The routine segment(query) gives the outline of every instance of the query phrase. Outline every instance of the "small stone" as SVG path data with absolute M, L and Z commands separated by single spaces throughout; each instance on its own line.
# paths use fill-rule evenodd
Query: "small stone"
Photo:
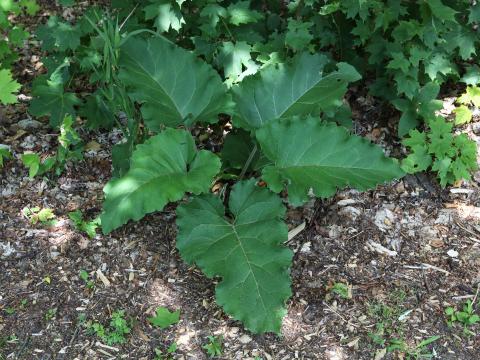
M 355 204 L 357 202 L 353 199 L 345 199 L 338 201 L 337 204 L 340 208 L 341 207 Z
M 248 344 L 247 343 L 251 342 L 252 338 L 249 336 L 245 334 L 243 335 L 239 338 L 240 343 L 244 344 Z
M 36 120 L 30 119 L 22 119 L 24 120 L 20 120 L 16 125 L 20 128 L 24 130 L 28 130 L 37 129 L 41 128 L 43 125 L 42 123 Z
M 300 250 L 301 253 L 309 253 L 311 250 L 311 242 L 307 242 L 303 244 Z
M 451 249 L 447 251 L 447 255 L 453 258 L 457 258 L 459 254 L 458 251 L 454 250 L 455 249 Z
M 377 227 L 382 231 L 386 231 L 391 228 L 395 220 L 395 215 L 387 208 L 385 207 L 376 212 L 374 222 Z

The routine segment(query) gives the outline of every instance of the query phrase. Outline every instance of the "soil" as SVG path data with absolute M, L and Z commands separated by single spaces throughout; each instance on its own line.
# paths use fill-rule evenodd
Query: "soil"
M 451 306 L 460 310 L 468 300 L 474 301 L 478 315 L 480 280 L 480 172 L 475 174 L 472 181 L 443 190 L 428 175 L 408 176 L 395 183 L 362 193 L 352 190 L 341 191 L 333 199 L 313 201 L 303 208 L 288 208 L 287 221 L 292 231 L 305 222 L 305 228 L 287 244 L 296 253 L 291 271 L 293 296 L 289 301 L 280 336 L 274 334 L 254 335 L 222 312 L 214 300 L 215 281 L 209 280 L 196 268 L 187 266 L 180 258 L 175 248 L 175 204 L 136 223 L 131 222 L 109 235 L 97 234 L 93 240 L 75 229 L 68 216 L 69 212 L 80 209 L 89 220 L 99 215 L 103 197 L 102 188 L 109 179 L 111 146 L 119 139 L 119 133 L 81 132 L 88 145 L 84 161 L 69 164 L 61 176 L 30 179 L 19 158 L 27 149 L 45 155 L 55 151 L 56 137 L 45 122 L 35 123 L 36 128 L 18 126 L 19 120 L 27 119 L 28 86 L 24 86 L 24 103 L 1 110 L 0 143 L 10 145 L 14 156 L 0 171 L 0 359 L 78 359 L 155 359 L 155 347 L 164 351 L 174 342 L 178 343 L 174 359 L 208 359 L 203 346 L 211 335 L 222 336 L 223 349 L 221 359 L 403 359 L 408 352 L 414 358 L 416 345 L 434 335 L 440 338 L 424 348 L 426 352 L 440 359 L 480 359 L 480 325 L 469 326 L 470 335 L 458 321 L 449 327 L 444 309 Z M 386 152 L 398 155 L 392 134 L 392 115 L 383 113 L 375 102 L 361 95 L 361 89 L 353 89 L 352 102 L 355 118 L 355 130 L 385 148 Z M 98 322 L 107 327 L 112 313 L 123 309 L 131 328 L 125 343 L 109 346 L 89 331 L 89 323 Z M 163 330 L 153 327 L 148 320 L 158 306 L 181 311 L 179 323 Z M 42 71 L 31 54 L 39 49 L 28 47 L 16 70 L 27 82 Z M 51 225 L 34 224 L 22 213 L 22 209 L 36 207 L 54 209 L 56 223 Z M 480 124 L 477 120 L 462 129 L 480 144 Z M 394 339 L 401 339 L 408 351 L 385 351 Z M 90 287 L 79 275 L 84 269 L 93 283 Z M 445 100 L 446 114 L 451 100 Z M 372 108 L 377 115 L 372 119 Z

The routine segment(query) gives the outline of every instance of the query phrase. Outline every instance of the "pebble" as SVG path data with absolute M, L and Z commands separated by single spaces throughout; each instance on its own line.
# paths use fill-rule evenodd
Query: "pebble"
M 239 340 L 242 344 L 246 344 L 250 342 L 251 342 L 252 338 L 246 334 L 242 335 L 239 339 Z
M 453 258 L 457 258 L 459 254 L 458 251 L 454 250 L 455 249 L 451 249 L 447 251 L 447 255 Z
M 28 130 L 37 129 L 41 128 L 43 125 L 42 123 L 36 120 L 30 119 L 22 119 L 24 120 L 20 120 L 16 125 L 20 128 L 24 130 Z
M 337 204 L 340 208 L 341 207 L 355 204 L 357 202 L 353 199 L 345 199 L 338 201 Z
M 395 220 L 395 215 L 388 209 L 384 207 L 376 212 L 374 222 L 377 227 L 382 231 L 384 232 L 391 228 Z

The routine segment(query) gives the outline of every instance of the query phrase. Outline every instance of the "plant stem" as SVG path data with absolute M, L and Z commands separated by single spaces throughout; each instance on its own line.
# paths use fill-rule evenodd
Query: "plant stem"
M 254 147 L 249 155 L 249 156 L 239 176 L 239 180 L 241 180 L 244 176 L 252 161 L 257 151 L 257 144 L 255 144 Z

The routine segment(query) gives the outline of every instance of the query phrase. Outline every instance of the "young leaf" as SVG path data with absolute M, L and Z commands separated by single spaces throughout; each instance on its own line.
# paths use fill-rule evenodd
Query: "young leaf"
M 240 117 L 238 125 L 248 130 L 260 128 L 271 120 L 297 115 L 317 114 L 322 110 L 328 110 L 342 104 L 342 99 L 346 91 L 348 83 L 358 80 L 360 76 L 353 67 L 345 63 L 337 63 L 338 70 L 326 75 L 322 72 L 328 61 L 324 55 L 312 55 L 304 53 L 291 65 L 270 65 L 256 75 L 244 79 L 239 85 L 232 88 Z
M 5 69 L 0 69 L 0 103 L 5 104 L 13 104 L 17 102 L 17 96 L 15 95 L 21 87 L 21 85 L 13 79 L 9 70 Z
M 207 150 L 196 151 L 194 140 L 190 134 L 183 130 L 167 129 L 138 146 L 132 156 L 130 168 L 126 175 L 119 179 L 111 179 L 104 188 L 105 198 L 101 220 L 103 232 L 108 233 L 124 224 L 129 220 L 138 220 L 147 214 L 156 211 L 161 211 L 168 202 L 180 200 L 187 191 L 196 194 L 208 191 L 213 178 L 220 169 L 220 159 Z
M 26 153 L 21 156 L 21 159 L 24 165 L 29 168 L 29 176 L 30 178 L 34 178 L 37 173 L 38 173 L 40 166 L 41 161 L 39 155 L 35 153 Z
M 64 92 L 64 85 L 69 77 L 68 69 L 70 64 L 68 59 L 64 59 L 62 63 L 55 69 L 49 77 L 41 76 L 34 81 L 32 93 L 35 97 L 30 104 L 29 111 L 32 115 L 41 116 L 50 115 L 49 123 L 53 127 L 60 127 L 67 114 L 75 116 L 75 106 L 80 104 L 81 102 L 74 93 Z
M 255 185 L 255 179 L 236 183 L 230 195 L 229 206 L 233 219 L 226 218 L 224 206 L 219 198 L 209 194 L 194 198 L 191 202 L 179 206 L 177 210 L 177 223 L 179 231 L 177 239 L 177 246 L 183 259 L 189 263 L 196 263 L 208 277 L 220 276 L 222 280 L 216 287 L 217 302 L 234 318 L 243 322 L 247 328 L 256 333 L 271 331 L 279 333 L 282 319 L 285 312 L 284 304 L 291 294 L 288 269 L 293 253 L 282 244 L 287 240 L 287 226 L 282 220 L 285 214 L 285 209 L 280 198 L 268 190 Z
M 404 175 L 397 162 L 384 156 L 382 150 L 361 137 L 350 135 L 346 129 L 330 123 L 323 123 L 318 119 L 311 117 L 305 119 L 295 118 L 272 122 L 265 127 L 257 131 L 257 137 L 264 154 L 275 164 L 264 168 L 262 177 L 273 191 L 280 192 L 287 182 L 289 201 L 294 205 L 300 205 L 308 199 L 308 194 L 311 188 L 316 196 L 325 197 L 333 195 L 337 188 L 343 188 L 348 186 L 362 190 L 374 187 L 378 184 Z
M 148 320 L 152 325 L 162 328 L 160 329 L 164 329 L 172 325 L 178 323 L 180 316 L 180 311 L 171 312 L 167 309 L 163 307 L 159 307 L 156 309 L 156 313 L 154 317 L 152 317 L 148 318 Z
M 36 36 L 37 34 L 38 39 L 42 41 L 42 49 L 47 51 L 56 50 L 63 52 L 69 49 L 74 50 L 80 45 L 80 41 L 81 33 L 78 25 L 73 26 L 69 23 L 60 21 L 57 16 L 51 16 L 45 25 L 40 25 L 37 29 Z
M 141 110 L 145 121 L 150 130 L 159 132 L 163 125 L 174 127 L 181 124 L 190 125 L 196 122 L 216 123 L 218 114 L 228 112 L 231 105 L 226 89 L 217 73 L 210 66 L 196 58 L 194 54 L 175 46 L 163 38 L 158 37 L 146 40 L 132 38 L 121 47 L 120 67 L 121 65 L 120 77 L 132 90 L 132 95 L 135 100 L 143 103 Z
M 237 26 L 243 24 L 253 23 L 263 18 L 262 13 L 254 10 L 249 9 L 250 4 L 249 0 L 239 1 L 230 4 L 227 9 L 229 23 Z
M 457 125 L 461 125 L 470 122 L 472 118 L 472 113 L 470 109 L 465 105 L 461 105 L 454 110 L 455 116 L 455 124 Z
M 474 86 L 468 86 L 465 93 L 461 96 L 458 99 L 459 102 L 466 105 L 473 103 L 476 107 L 480 107 L 480 87 Z
M 161 0 L 150 0 L 150 5 L 144 6 L 143 10 L 145 13 L 145 17 L 147 20 L 154 19 L 154 25 L 159 32 L 168 32 L 170 28 L 178 32 L 182 26 L 185 22 L 185 21 L 181 13 L 179 4 L 183 1 Z

